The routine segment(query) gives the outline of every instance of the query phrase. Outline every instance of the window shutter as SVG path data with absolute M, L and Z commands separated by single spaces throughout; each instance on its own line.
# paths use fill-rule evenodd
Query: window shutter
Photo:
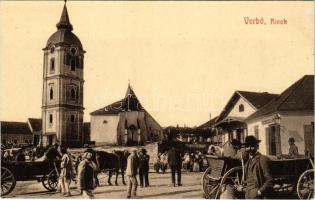
M 270 155 L 271 151 L 270 153 L 270 127 L 266 127 L 265 129 L 266 135 L 266 154 L 269 155 Z
M 312 125 L 304 125 L 304 136 L 305 148 L 305 152 L 308 156 L 310 154 L 314 155 L 314 134 L 312 129 Z
M 276 125 L 278 126 L 275 126 L 275 134 L 276 150 L 276 155 L 281 155 L 281 140 L 280 129 L 280 125 Z

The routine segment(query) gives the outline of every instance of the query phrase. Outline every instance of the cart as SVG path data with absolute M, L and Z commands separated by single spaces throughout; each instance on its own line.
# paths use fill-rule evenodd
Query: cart
M 297 159 L 270 160 L 270 172 L 273 178 L 274 186 L 274 195 L 276 198 L 280 198 L 286 195 L 297 195 L 301 199 L 310 199 L 314 198 L 314 173 L 313 160 L 308 158 L 301 158 Z M 207 198 L 211 198 L 215 199 L 219 198 L 224 186 L 227 184 L 235 185 L 243 185 L 244 162 L 241 160 L 224 157 L 219 157 L 207 155 L 206 157 L 209 165 L 202 177 L 202 188 L 206 199 Z M 240 193 L 236 193 L 237 198 L 244 198 L 244 194 Z
M 60 160 L 56 160 L 52 161 L 38 161 L 40 162 L 35 161 L 29 162 L 15 161 L 1 162 L 1 196 L 7 195 L 12 192 L 15 187 L 17 181 L 24 181 L 37 180 L 38 182 L 42 182 L 43 187 L 49 191 L 53 191 L 56 190 L 58 182 L 58 178 L 60 170 Z

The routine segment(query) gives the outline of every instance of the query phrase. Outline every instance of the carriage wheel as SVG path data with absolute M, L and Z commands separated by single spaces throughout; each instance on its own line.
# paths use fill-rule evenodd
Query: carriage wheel
M 49 174 L 44 176 L 42 179 L 42 184 L 46 190 L 47 189 L 49 191 L 55 191 L 57 189 L 58 183 L 58 175 L 55 170 L 52 170 Z
M 222 186 L 228 184 L 233 186 L 242 185 L 242 167 L 238 166 L 240 167 L 235 167 L 226 172 L 222 178 L 222 179 L 219 186 L 220 186 L 217 192 L 216 197 L 217 199 L 222 191 Z M 245 198 L 241 196 L 242 194 L 238 192 L 234 194 L 237 198 Z
M 312 169 L 305 171 L 300 177 L 297 184 L 297 192 L 300 199 L 313 199 L 314 197 L 314 170 Z
M 9 169 L 5 167 L 1 167 L 1 196 L 4 196 L 8 194 L 15 188 L 16 182 L 15 178 L 13 174 Z
M 210 198 L 214 198 L 217 191 L 219 187 L 219 180 L 215 180 L 210 177 L 211 169 L 209 166 L 204 173 L 202 177 L 202 179 L 201 183 L 203 192 L 204 192 L 205 198 L 210 199 Z

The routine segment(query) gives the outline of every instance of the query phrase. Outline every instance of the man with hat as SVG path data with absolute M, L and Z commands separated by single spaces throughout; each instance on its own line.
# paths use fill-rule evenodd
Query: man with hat
M 133 149 L 127 159 L 127 164 L 126 173 L 128 181 L 127 196 L 127 198 L 131 198 L 131 192 L 133 192 L 133 196 L 136 196 L 138 182 L 137 181 L 137 176 L 136 178 L 137 173 L 139 160 L 138 159 L 137 153 L 137 149 Z
M 288 141 L 289 143 L 289 152 L 288 154 L 289 158 L 295 158 L 299 157 L 298 147 L 293 143 L 295 143 L 295 139 L 292 137 L 290 137 Z
M 139 160 L 139 171 L 140 187 L 148 187 L 149 185 L 149 180 L 148 176 L 149 170 L 149 162 L 150 156 L 145 152 L 147 152 L 145 148 L 142 148 L 140 153 Z M 145 183 L 145 184 L 142 183 L 146 182 Z
M 95 187 L 94 172 L 95 174 L 96 169 L 96 165 L 92 160 L 92 158 L 94 154 L 95 153 L 93 149 L 88 148 L 88 149 L 84 151 L 83 158 L 78 167 L 78 189 L 80 189 L 82 194 L 83 198 L 89 198 L 89 199 L 94 197 L 93 193 L 92 193 Z
M 181 173 L 182 161 L 180 153 L 173 145 L 172 147 L 168 152 L 168 163 L 171 169 L 171 171 L 172 185 L 169 185 L 175 187 L 175 175 L 177 172 L 177 184 L 178 186 L 182 186 L 181 181 Z
M 258 150 L 260 140 L 256 139 L 256 137 L 252 135 L 245 137 L 245 151 L 249 154 L 249 158 L 245 165 L 245 171 L 244 175 L 245 187 L 240 185 L 235 188 L 239 191 L 245 191 L 245 199 L 257 199 L 264 198 L 268 197 L 273 188 L 273 183 L 269 168 L 269 159 L 265 156 L 259 153 Z

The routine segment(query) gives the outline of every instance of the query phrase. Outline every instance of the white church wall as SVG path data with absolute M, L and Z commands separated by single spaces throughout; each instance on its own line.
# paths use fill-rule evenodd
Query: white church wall
M 102 116 L 91 116 L 91 141 L 95 141 L 96 145 L 105 144 L 116 144 L 117 142 L 117 129 L 119 121 L 119 115 L 104 115 Z

